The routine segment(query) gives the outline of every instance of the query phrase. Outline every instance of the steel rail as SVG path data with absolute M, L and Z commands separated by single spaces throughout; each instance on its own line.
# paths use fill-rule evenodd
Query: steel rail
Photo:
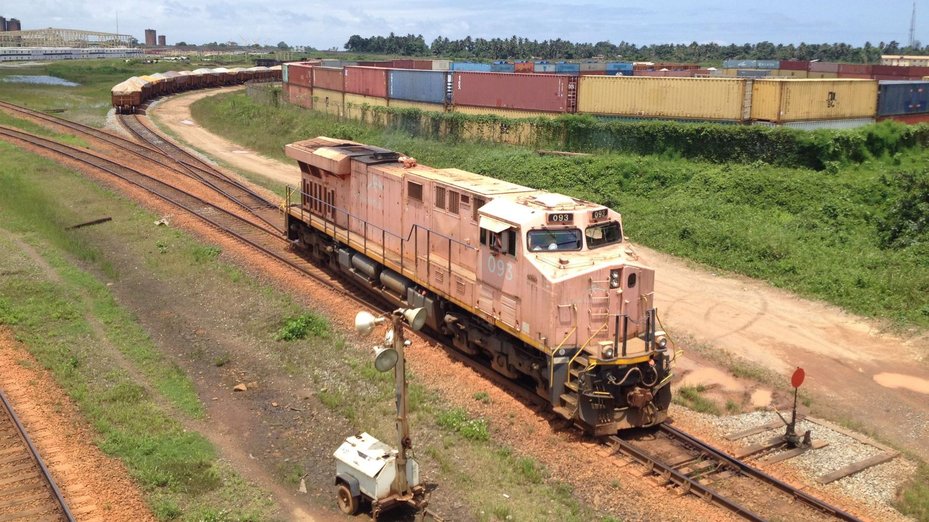
M 60 510 L 63 517 L 69 522 L 74 522 L 75 520 L 66 502 L 62 493 L 28 434 L 25 428 L 16 414 L 8 398 L 4 392 L 0 389 L 0 402 L 2 402 L 3 409 L 16 428 L 32 459 L 38 467 L 44 482 L 49 489 L 54 501 Z
M 770 485 L 779 490 L 792 496 L 801 502 L 828 515 L 832 516 L 840 520 L 851 522 L 860 522 L 860 519 L 840 509 L 830 505 L 754 467 L 743 461 L 730 456 L 723 451 L 663 422 L 658 428 L 673 438 L 680 440 L 719 461 L 724 462 L 726 466 L 737 470 L 742 474 L 763 482 Z

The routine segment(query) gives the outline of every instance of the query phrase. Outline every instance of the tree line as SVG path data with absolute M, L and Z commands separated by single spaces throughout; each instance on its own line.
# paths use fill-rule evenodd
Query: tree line
M 921 54 L 925 49 L 918 43 L 911 47 L 902 45 L 895 41 L 873 44 L 868 42 L 859 47 L 844 43 L 792 44 L 776 44 L 769 42 L 721 45 L 716 43 L 660 44 L 638 46 L 624 41 L 616 44 L 606 41 L 594 43 L 577 43 L 559 39 L 541 41 L 520 37 L 486 39 L 467 37 L 455 40 L 438 36 L 428 46 L 422 35 L 390 35 L 365 37 L 352 35 L 344 47 L 347 51 L 417 57 L 440 57 L 454 59 L 497 60 L 547 60 L 564 59 L 571 60 L 601 58 L 606 60 L 703 63 L 718 62 L 727 59 L 744 59 L 813 60 L 854 63 L 878 63 L 882 54 Z

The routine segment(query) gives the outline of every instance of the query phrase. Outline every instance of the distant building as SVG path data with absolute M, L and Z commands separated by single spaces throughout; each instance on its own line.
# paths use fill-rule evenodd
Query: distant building
M 7 21 L 5 17 L 0 16 L 0 32 L 5 31 L 7 31 Z
M 6 23 L 6 31 L 21 31 L 21 24 L 19 20 L 14 18 L 10 18 Z
M 165 47 L 166 45 L 166 36 L 164 35 L 158 35 L 158 45 L 162 47 Z
M 886 65 L 906 67 L 925 67 L 929 66 L 929 56 L 903 55 L 881 55 L 881 65 Z
M 152 29 L 145 29 L 145 46 L 152 47 L 156 46 L 156 30 Z

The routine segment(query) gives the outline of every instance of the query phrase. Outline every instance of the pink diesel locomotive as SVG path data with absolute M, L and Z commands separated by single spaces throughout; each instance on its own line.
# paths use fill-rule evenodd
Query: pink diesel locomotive
M 487 358 L 497 372 L 531 386 L 552 404 L 554 411 L 597 435 L 609 434 L 625 428 L 654 425 L 665 419 L 671 399 L 670 387 L 672 355 L 663 332 L 659 331 L 653 301 L 654 271 L 642 265 L 624 239 L 620 214 L 601 205 L 534 189 L 456 169 L 433 169 L 386 149 L 321 137 L 286 145 L 285 153 L 298 162 L 301 172 L 300 202 L 289 205 L 286 215 L 288 239 L 321 262 L 349 276 L 400 307 L 426 307 L 430 329 L 446 337 L 454 347 L 474 357 Z

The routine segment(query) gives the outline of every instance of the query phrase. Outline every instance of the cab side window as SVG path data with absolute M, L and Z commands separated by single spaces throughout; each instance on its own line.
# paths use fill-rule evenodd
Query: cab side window
M 498 233 L 492 232 L 481 227 L 480 232 L 480 242 L 488 247 L 493 251 L 505 254 L 516 257 L 516 249 L 517 235 L 516 231 L 511 228 Z

